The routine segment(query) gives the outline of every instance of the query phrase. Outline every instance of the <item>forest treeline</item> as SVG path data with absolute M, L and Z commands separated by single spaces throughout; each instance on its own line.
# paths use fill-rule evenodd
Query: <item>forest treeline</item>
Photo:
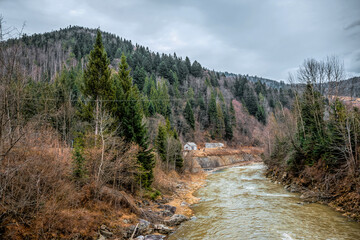
M 360 109 L 351 103 L 341 101 L 336 94 L 341 91 L 341 81 L 344 77 L 344 67 L 336 57 L 331 57 L 322 62 L 311 59 L 305 61 L 296 74 L 292 78 L 305 84 L 305 88 L 300 92 L 296 90 L 292 108 L 278 111 L 270 117 L 268 128 L 269 134 L 265 162 L 269 167 L 269 174 L 288 184 L 294 183 L 304 190 L 312 191 L 310 195 L 315 199 L 328 203 L 340 209 L 356 219 L 360 219 L 360 139 Z M 334 87 L 329 91 L 329 86 Z
M 147 48 L 109 33 L 102 32 L 103 45 L 109 61 L 109 65 L 112 73 L 118 71 L 121 55 L 125 55 L 133 82 L 137 86 L 143 113 L 147 119 L 160 115 L 169 120 L 178 133 L 180 140 L 200 142 L 209 141 L 213 139 L 224 140 L 232 144 L 244 144 L 249 145 L 258 144 L 259 140 L 251 141 L 257 137 L 252 134 L 255 123 L 250 125 L 245 124 L 245 120 L 234 120 L 234 109 L 232 99 L 242 103 L 244 110 L 264 125 L 269 112 L 282 105 L 288 107 L 294 95 L 288 85 L 270 83 L 268 87 L 266 80 L 254 77 L 216 72 L 204 69 L 198 61 L 191 62 L 189 58 L 182 59 L 176 55 L 154 53 Z M 81 78 L 89 60 L 89 54 L 95 42 L 96 30 L 74 26 L 43 34 L 26 35 L 2 41 L 5 49 L 16 50 L 20 71 L 26 76 L 28 100 L 40 98 L 57 99 L 56 92 L 51 88 L 57 88 L 62 84 L 66 84 L 72 88 L 71 99 L 73 106 L 80 96 Z M 74 139 L 71 128 L 72 124 L 58 123 L 58 128 L 68 143 Z M 41 100 L 33 100 L 35 105 L 42 105 Z M 34 105 L 28 108 L 33 109 Z

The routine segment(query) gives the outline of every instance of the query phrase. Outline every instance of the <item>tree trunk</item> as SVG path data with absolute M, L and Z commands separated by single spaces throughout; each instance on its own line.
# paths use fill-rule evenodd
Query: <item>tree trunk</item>
M 97 95 L 96 102 L 96 110 L 95 125 L 95 144 L 96 146 L 96 142 L 98 133 L 98 129 L 99 115 L 99 100 Z

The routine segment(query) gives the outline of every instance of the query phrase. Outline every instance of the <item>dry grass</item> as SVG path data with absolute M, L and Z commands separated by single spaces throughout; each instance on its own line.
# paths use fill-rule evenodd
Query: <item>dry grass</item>
M 167 194 L 174 192 L 176 188 L 177 184 L 177 180 L 179 179 L 179 175 L 176 171 L 172 170 L 171 171 L 167 173 L 165 172 L 160 159 L 158 158 L 157 157 L 154 172 L 154 178 L 153 187 L 156 189 L 160 190 L 162 193 Z
M 243 154 L 245 153 L 258 155 L 262 153 L 263 151 L 263 149 L 258 147 L 239 147 L 235 149 L 229 148 L 223 148 L 205 149 L 205 148 L 194 151 L 192 151 L 194 157 L 198 157 L 215 156 L 237 155 Z
M 124 228 L 136 223 L 139 217 L 151 220 L 157 221 L 156 216 L 138 207 L 137 203 L 142 201 L 142 195 L 135 177 L 138 168 L 135 158 L 138 150 L 136 146 L 124 145 L 121 140 L 111 141 L 111 145 L 107 146 L 102 164 L 100 161 L 101 151 L 100 147 L 87 147 L 84 152 L 86 159 L 87 177 L 80 182 L 72 177 L 72 151 L 61 142 L 57 132 L 49 128 L 30 128 L 17 147 L 12 150 L 0 165 L 0 239 L 92 239 L 98 236 L 100 226 L 104 224 L 110 228 L 114 235 L 121 238 Z M 181 202 L 193 203 L 199 200 L 191 194 L 201 186 L 206 175 L 204 173 L 194 174 L 189 173 L 192 165 L 187 164 L 188 168 L 183 175 L 173 171 L 165 172 L 158 160 L 154 172 L 154 178 L 153 188 L 159 190 L 170 199 L 174 199 L 170 203 L 177 207 L 177 213 L 191 215 L 193 211 L 187 206 L 181 206 Z M 151 203 L 155 209 L 156 204 Z M 98 171 L 101 163 L 101 171 Z
M 33 129 L 29 127 L 27 133 L 0 164 L 0 239 L 72 239 L 76 238 L 87 239 L 92 239 L 97 236 L 99 228 L 102 224 L 112 226 L 114 234 L 121 236 L 124 224 L 122 221 L 124 216 L 133 221 L 136 215 L 140 216 L 142 212 L 136 205 L 135 200 L 131 195 L 124 191 L 124 187 L 128 188 L 134 180 L 134 173 L 130 170 L 136 168 L 134 157 L 137 152 L 137 147 L 118 145 L 117 151 L 108 151 L 104 162 L 102 171 L 100 176 L 95 176 L 91 169 L 98 169 L 99 165 L 98 156 L 100 151 L 95 148 L 87 152 L 93 156 L 88 158 L 88 177 L 80 185 L 72 176 L 72 157 L 71 150 L 61 142 L 57 133 L 50 128 Z

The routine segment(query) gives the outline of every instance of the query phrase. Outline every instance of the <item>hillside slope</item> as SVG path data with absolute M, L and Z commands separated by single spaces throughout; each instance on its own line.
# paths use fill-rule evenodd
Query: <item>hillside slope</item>
M 191 62 L 188 56 L 184 59 L 175 54 L 169 55 L 152 52 L 146 47 L 138 45 L 110 33 L 102 32 L 103 43 L 113 71 L 117 71 L 120 55 L 124 53 L 130 66 L 133 82 L 142 93 L 143 110 L 148 120 L 149 129 L 157 129 L 158 119 L 169 119 L 171 125 L 175 127 L 183 141 L 193 141 L 200 142 L 216 140 L 226 141 L 231 145 L 243 144 L 248 145 L 259 145 L 262 141 L 256 136 L 266 121 L 267 115 L 278 106 L 289 106 L 293 96 L 291 90 L 286 90 L 285 85 L 274 81 L 250 76 L 240 75 L 211 71 L 203 67 L 197 61 Z M 11 39 L 4 42 L 6 49 L 16 49 L 21 71 L 32 82 L 43 84 L 47 82 L 52 83 L 62 76 L 75 76 L 81 78 L 81 73 L 86 67 L 89 53 L 93 46 L 97 30 L 74 26 L 56 31 L 28 36 L 24 36 L 20 39 Z M 195 123 L 190 122 L 189 114 L 184 113 L 187 102 L 190 104 Z M 149 137 L 154 140 L 156 130 Z M 233 100 L 236 100 L 236 113 L 233 105 Z

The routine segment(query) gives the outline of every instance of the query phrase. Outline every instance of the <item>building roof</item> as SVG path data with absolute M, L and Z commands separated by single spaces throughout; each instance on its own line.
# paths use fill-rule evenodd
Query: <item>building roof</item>
M 193 142 L 188 142 L 184 145 L 195 146 L 197 145 Z

